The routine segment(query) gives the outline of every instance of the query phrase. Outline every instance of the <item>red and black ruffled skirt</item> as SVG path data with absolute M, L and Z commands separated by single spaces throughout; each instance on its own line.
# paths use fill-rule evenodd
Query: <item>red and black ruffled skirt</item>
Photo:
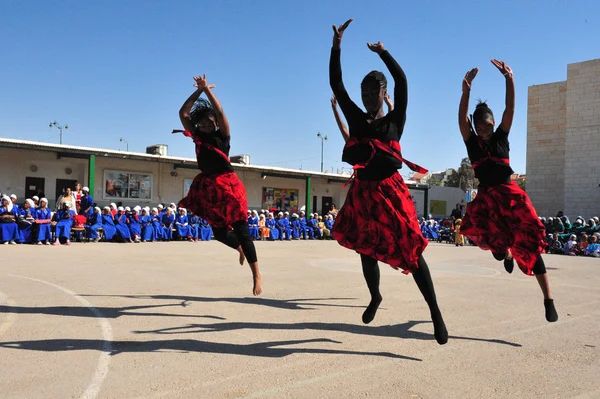
M 534 208 L 527 194 L 514 182 L 488 187 L 479 187 L 475 199 L 467 205 L 466 213 L 461 226 L 461 233 L 476 243 L 481 249 L 490 250 L 494 253 L 505 254 L 509 248 L 514 259 L 521 270 L 528 275 L 533 275 L 533 269 L 538 257 L 544 250 L 547 245 L 544 241 L 545 229 L 538 217 Z
M 396 173 L 389 178 L 379 181 L 366 181 L 354 179 L 347 195 L 344 205 L 339 211 L 333 232 L 333 236 L 340 245 L 388 264 L 395 269 L 402 269 L 405 274 L 416 270 L 419 257 L 427 246 L 428 242 L 422 235 L 415 208 L 409 191 L 400 174 Z
M 235 222 L 247 220 L 247 208 L 248 210 L 246 191 L 244 185 L 234 172 L 229 172 L 223 174 L 207 176 L 201 173 L 197 175 L 193 181 L 187 196 L 180 201 L 178 205 L 191 211 L 203 219 L 207 220 L 212 227 L 217 228 L 230 228 Z

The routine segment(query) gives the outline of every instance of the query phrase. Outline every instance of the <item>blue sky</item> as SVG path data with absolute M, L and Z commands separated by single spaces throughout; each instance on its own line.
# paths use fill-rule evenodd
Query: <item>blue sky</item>
M 168 143 L 170 155 L 194 157 L 193 145 L 186 137 L 169 134 L 173 128 L 179 128 L 178 109 L 192 91 L 193 75 L 206 73 L 231 122 L 232 154 L 250 154 L 254 164 L 319 170 L 321 141 L 316 137 L 317 131 L 329 135 L 325 147 L 325 169 L 340 169 L 343 143 L 331 112 L 328 66 L 333 24 L 340 24 L 352 16 L 355 20 L 344 36 L 342 59 L 344 80 L 352 98 L 360 104 L 359 84 L 363 76 L 374 68 L 387 72 L 377 55 L 367 50 L 366 43 L 380 40 L 406 71 L 409 83 L 408 118 L 401 143 L 405 157 L 434 171 L 457 166 L 466 153 L 456 123 L 462 78 L 467 70 L 478 65 L 480 72 L 473 85 L 472 98 L 486 99 L 499 118 L 504 106 L 504 77 L 488 62 L 492 58 L 504 59 L 516 72 L 517 110 L 511 134 L 511 161 L 516 172 L 525 173 L 527 101 L 527 86 L 566 79 L 567 64 L 600 57 L 600 3 L 593 1 L 512 1 L 482 2 L 450 1 L 255 1 L 142 1 L 57 2 L 1 0 L 0 5 L 1 60 L 0 65 L 0 136 L 58 143 L 58 131 L 47 127 L 53 119 L 71 126 L 62 139 L 65 144 L 125 149 L 119 138 L 129 141 L 129 150 L 143 152 L 148 144 Z

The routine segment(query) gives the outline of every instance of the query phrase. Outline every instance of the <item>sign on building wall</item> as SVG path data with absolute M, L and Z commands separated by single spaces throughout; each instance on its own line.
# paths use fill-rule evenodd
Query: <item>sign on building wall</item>
M 125 199 L 133 199 L 150 200 L 152 197 L 152 175 L 148 174 L 129 172 L 105 170 L 104 175 L 105 184 L 104 189 L 104 198 L 108 199 L 112 198 Z
M 274 210 L 288 211 L 292 213 L 298 212 L 298 203 L 299 191 L 296 189 L 284 189 L 263 187 L 263 194 L 262 207 L 263 209 Z
M 430 210 L 429 212 L 433 215 L 446 215 L 447 205 L 447 201 L 443 200 L 430 200 Z

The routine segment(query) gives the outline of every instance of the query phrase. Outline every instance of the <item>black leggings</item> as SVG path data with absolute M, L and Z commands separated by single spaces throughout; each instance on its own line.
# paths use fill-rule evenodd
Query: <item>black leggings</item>
M 246 258 L 249 263 L 253 263 L 257 262 L 257 255 L 253 240 L 249 232 L 248 226 L 246 221 L 238 221 L 233 224 L 233 231 L 226 228 L 213 228 L 213 232 L 216 240 L 217 240 L 232 248 L 237 250 L 240 245 Z
M 434 288 L 430 272 L 427 264 L 422 255 L 418 258 L 418 267 L 412 274 L 417 285 L 432 312 L 439 312 Z M 363 269 L 363 272 L 367 285 L 372 297 L 376 297 L 380 296 L 379 286 L 380 282 L 380 272 L 377 260 L 368 256 L 361 254 L 361 261 Z
M 546 269 L 545 264 L 540 254 L 538 257 L 532 271 L 535 275 L 542 275 L 547 273 Z M 492 253 L 495 259 L 499 261 L 505 260 L 506 254 L 494 253 Z

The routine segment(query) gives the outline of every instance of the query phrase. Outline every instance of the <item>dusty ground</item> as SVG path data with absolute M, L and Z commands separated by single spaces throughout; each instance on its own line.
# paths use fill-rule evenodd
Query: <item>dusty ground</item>
M 70 247 L 3 246 L 0 277 L 0 399 L 67 398 L 485 398 L 600 398 L 600 259 L 545 256 L 560 318 L 556 324 L 545 322 L 541 293 L 534 279 L 517 271 L 509 276 L 490 254 L 473 247 L 431 244 L 426 253 L 451 338 L 445 347 L 435 344 L 426 306 L 412 279 L 382 264 L 383 305 L 372 325 L 361 325 L 361 314 L 369 299 L 357 255 L 331 242 L 293 242 L 257 243 L 266 292 L 259 298 L 252 298 L 250 270 L 236 264 L 237 254 L 218 243 L 76 244 Z

